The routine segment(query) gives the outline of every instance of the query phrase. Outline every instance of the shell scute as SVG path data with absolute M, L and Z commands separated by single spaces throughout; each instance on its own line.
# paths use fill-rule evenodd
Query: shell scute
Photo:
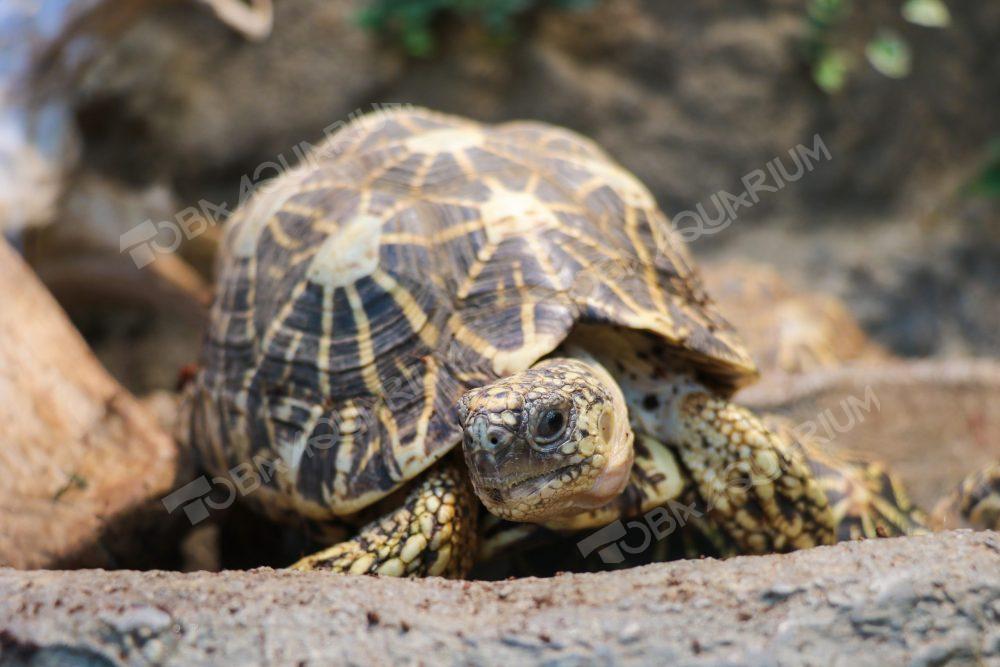
M 424 110 L 382 112 L 352 122 L 317 148 L 317 157 L 263 188 L 230 221 L 221 250 L 218 287 L 196 392 L 193 433 L 210 466 L 220 470 L 258 456 L 285 463 L 261 495 L 264 504 L 273 502 L 317 518 L 355 513 L 420 473 L 458 443 L 457 400 L 465 390 L 527 367 L 558 346 L 578 321 L 648 330 L 671 349 L 695 360 L 722 385 L 736 386 L 753 375 L 753 363 L 706 296 L 688 255 L 644 186 L 591 142 L 566 130 L 528 121 L 491 127 Z

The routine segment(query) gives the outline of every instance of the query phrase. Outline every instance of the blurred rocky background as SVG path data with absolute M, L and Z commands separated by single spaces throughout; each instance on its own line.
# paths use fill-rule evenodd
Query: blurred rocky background
M 826 151 L 807 172 L 737 211 L 691 245 L 708 264 L 734 257 L 770 262 L 793 284 L 844 296 L 868 333 L 890 350 L 905 356 L 997 354 L 1000 313 L 1000 239 L 997 202 L 1000 147 L 1000 5 L 969 0 L 896 0 L 871 4 L 839 0 L 707 0 L 681 4 L 644 0 L 568 1 L 432 0 L 227 0 L 87 0 L 76 2 L 7 3 L 3 16 L 5 115 L 0 137 L 3 223 L 117 376 L 139 392 L 169 386 L 174 369 L 191 359 L 199 320 L 178 296 L 203 290 L 219 221 L 256 185 L 298 161 L 304 148 L 354 116 L 395 102 L 423 105 L 488 121 L 530 117 L 565 125 L 594 138 L 648 185 L 668 214 L 702 210 L 706 219 L 719 218 L 719 192 L 744 193 L 745 176 L 779 162 L 795 174 L 789 151 L 822 143 Z M 166 253 L 137 270 L 121 236 L 148 221 L 161 224 L 160 247 L 171 247 L 180 228 L 182 264 Z M 152 349 L 161 350 L 162 369 L 133 363 Z M 170 307 L 148 310 L 160 298 Z M 109 302 L 117 316 L 100 311 Z

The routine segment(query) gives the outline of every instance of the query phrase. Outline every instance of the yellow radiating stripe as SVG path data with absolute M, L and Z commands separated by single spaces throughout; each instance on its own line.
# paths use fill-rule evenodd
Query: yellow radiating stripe
M 540 265 L 552 284 L 552 290 L 562 292 L 564 288 L 557 269 L 552 264 L 549 260 L 549 256 L 536 237 L 530 235 L 524 237 L 524 241 L 528 244 L 528 248 L 531 252 L 531 257 Z M 535 289 L 534 285 L 529 289 Z
M 535 170 L 531 170 L 529 177 L 524 186 L 524 191 L 529 194 L 536 194 L 536 191 L 540 183 L 541 177 L 539 173 Z
M 440 233 L 433 236 L 433 238 L 406 232 L 391 232 L 383 233 L 381 237 L 381 243 L 412 244 L 427 247 L 448 242 L 466 235 L 475 231 L 480 231 L 484 229 L 484 224 L 479 218 L 448 227 Z
M 477 351 L 480 356 L 489 359 L 498 354 L 499 350 L 493 345 L 481 337 L 473 331 L 463 322 L 458 314 L 454 314 L 449 320 L 449 330 L 453 331 L 455 339 L 467 346 Z
M 288 349 L 287 358 L 289 362 L 286 366 L 282 374 L 281 379 L 281 383 L 287 383 L 290 377 L 293 366 L 292 360 L 294 360 L 303 338 L 303 335 L 301 331 L 295 331 L 292 336 Z
M 303 204 L 292 201 L 285 201 L 277 212 L 284 212 L 304 217 L 310 220 L 314 220 L 323 216 L 326 212 L 321 208 L 307 204 Z
M 409 323 L 411 328 L 420 338 L 423 343 L 432 350 L 436 348 L 440 333 L 436 326 L 430 322 L 427 314 L 423 308 L 418 304 L 409 291 L 404 288 L 390 275 L 377 268 L 370 276 L 372 280 L 391 296 L 399 306 L 404 316 Z
M 341 225 L 338 221 L 329 219 L 317 219 L 312 224 L 312 228 L 319 233 L 327 235 L 334 234 L 340 231 Z
M 669 313 L 666 297 L 658 280 L 653 260 L 650 256 L 646 245 L 642 243 L 639 233 L 638 215 L 636 209 L 626 205 L 626 232 L 644 269 L 644 278 L 652 301 L 658 304 L 660 311 L 663 315 L 667 326 L 674 327 L 673 320 Z
M 393 169 L 406 162 L 411 154 L 404 151 L 400 157 L 390 157 L 379 166 L 378 169 L 372 170 L 365 178 L 361 185 L 362 188 L 370 188 L 373 183 Z
M 566 185 L 565 180 L 544 167 L 526 162 L 518 155 L 509 153 L 497 147 L 495 153 L 517 164 L 522 166 L 533 174 L 544 174 L 548 183 L 564 194 L 572 201 L 576 201 L 577 205 L 567 205 L 554 202 L 544 204 L 548 210 L 552 211 L 587 216 L 589 210 L 580 198 L 576 190 Z M 585 171 L 592 171 L 592 161 L 588 160 L 587 169 L 583 164 L 561 158 Z
M 379 421 L 385 429 L 394 448 L 399 448 L 399 435 L 397 425 L 392 415 L 391 410 L 383 403 L 378 403 L 377 416 Z M 359 471 L 363 470 L 374 456 L 379 453 L 380 448 L 369 442 L 369 446 L 363 451 L 361 459 L 358 463 L 356 470 Z
M 467 154 L 468 148 L 461 148 L 450 153 L 466 176 L 476 174 L 478 171 Z
M 377 396 L 381 394 L 381 385 L 375 365 L 375 359 L 373 341 L 371 335 L 370 324 L 361 299 L 355 285 L 351 284 L 344 287 L 345 292 L 352 311 L 357 331 L 357 339 L 359 359 L 363 379 L 367 388 L 372 395 Z
M 437 154 L 429 153 L 425 153 L 422 161 L 418 168 L 416 169 L 412 179 L 413 183 L 412 187 L 416 189 L 422 189 L 425 185 L 427 176 L 437 157 Z
M 437 391 L 436 385 L 439 375 L 439 366 L 434 356 L 426 356 L 426 371 L 423 378 L 424 382 L 423 388 L 425 402 L 417 423 L 415 436 L 411 444 L 415 448 L 420 447 L 416 450 L 418 457 L 427 454 L 424 445 L 429 427 L 429 423 L 436 403 Z M 411 455 L 400 461 L 405 472 L 409 472 L 405 469 L 412 464 Z
M 318 243 L 316 244 L 308 245 L 301 251 L 292 255 L 290 261 L 289 267 L 294 267 L 304 261 L 312 259 L 320 248 L 322 244 Z
M 412 122 L 412 117 L 404 113 L 396 113 L 392 116 L 396 122 L 404 128 L 410 131 L 410 134 L 402 138 L 403 141 L 420 134 L 434 130 L 430 128 L 425 128 Z M 419 114 L 423 117 L 427 117 L 427 114 Z
M 642 307 L 636 302 L 632 298 L 628 293 L 624 291 L 613 281 L 607 281 L 602 283 L 616 295 L 623 304 L 632 309 L 635 315 L 640 316 L 649 310 Z M 579 255 L 567 245 L 558 246 L 561 251 L 569 255 L 583 267 L 588 268 L 594 264 L 586 258 Z M 561 226 L 558 231 L 563 232 Z
M 534 339 L 536 326 L 534 309 L 535 303 L 532 299 L 525 298 L 525 286 L 522 267 L 520 263 L 514 269 L 513 275 L 515 287 L 521 296 L 521 316 L 522 342 L 526 343 Z
M 455 225 L 450 226 L 435 237 L 435 243 L 445 243 L 469 234 L 472 232 L 485 230 L 485 225 L 482 219 L 478 218 Z
M 477 208 L 482 206 L 489 199 L 481 201 L 470 199 L 459 199 L 437 195 L 433 193 L 421 193 L 420 197 L 415 197 L 414 201 L 434 204 L 447 205 L 468 208 Z
M 320 388 L 321 394 L 324 398 L 332 398 L 332 392 L 330 382 L 330 361 L 331 345 L 334 333 L 333 323 L 334 309 L 334 297 L 335 289 L 328 286 L 323 286 L 323 306 L 321 320 L 322 333 L 318 341 L 318 350 L 317 367 L 319 371 Z
M 267 229 L 270 231 L 275 242 L 287 249 L 294 249 L 301 246 L 301 242 L 288 235 L 282 227 L 280 222 L 277 216 L 273 216 L 266 223 Z
M 380 237 L 380 243 L 384 245 L 392 244 L 399 245 L 414 245 L 427 248 L 434 246 L 428 239 L 422 236 L 410 233 L 398 232 L 391 232 L 389 233 L 383 233 Z
M 375 361 L 374 348 L 370 325 L 364 306 L 354 284 L 344 287 L 354 318 L 357 331 L 357 339 L 359 359 L 363 381 L 370 394 L 376 397 L 383 396 L 383 388 Z M 388 421 L 390 433 L 395 436 L 392 443 L 394 447 L 398 447 L 398 428 L 392 417 L 391 412 L 387 411 L 384 416 Z M 380 414 L 380 419 L 384 415 Z
M 371 214 L 370 209 L 373 191 L 370 189 L 362 189 L 359 193 L 359 199 L 355 215 L 356 216 L 367 214 Z
M 308 285 L 308 281 L 300 281 L 294 288 L 288 299 L 283 305 L 275 317 L 273 317 L 260 341 L 259 348 L 260 354 L 264 354 L 274 340 L 281 326 L 287 319 L 298 300 L 305 291 Z M 290 361 L 291 357 L 285 356 L 286 361 Z
M 384 222 L 387 222 L 400 213 L 412 207 L 414 200 L 406 195 L 400 195 L 395 198 L 394 203 L 388 208 L 377 214 Z
M 579 185 L 577 189 L 582 199 L 585 199 L 602 187 L 609 185 L 607 177 L 603 174 L 599 173 L 594 173 L 593 169 L 584 170 L 590 172 L 590 178 Z
M 474 263 L 469 267 L 468 274 L 456 291 L 456 296 L 460 299 L 465 299 L 478 277 L 489 262 L 498 248 L 500 244 L 490 243 L 486 243 L 480 250 Z
M 335 499 L 347 498 L 347 479 L 352 473 L 354 441 L 354 432 L 344 433 L 338 432 L 337 446 L 333 486 L 331 490 L 324 489 L 324 500 L 327 505 L 335 504 Z M 338 425 L 342 423 L 344 419 L 343 414 L 349 411 L 356 412 L 353 400 L 348 400 L 338 415 Z
M 557 221 L 555 230 L 575 240 L 601 255 L 605 258 L 614 261 L 621 261 L 623 258 L 618 254 L 609 251 L 589 237 L 581 233 L 577 230 L 561 221 Z M 589 261 L 584 263 L 586 265 L 592 264 Z
M 332 189 L 339 189 L 352 190 L 356 188 L 356 185 L 348 182 L 338 181 L 330 179 L 324 179 L 303 184 L 298 187 L 295 194 L 300 194 L 319 191 L 326 191 Z

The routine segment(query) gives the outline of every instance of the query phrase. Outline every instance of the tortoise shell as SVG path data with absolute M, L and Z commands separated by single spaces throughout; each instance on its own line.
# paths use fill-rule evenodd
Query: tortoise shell
M 411 108 L 367 115 L 329 137 L 306 163 L 272 181 L 232 216 L 220 251 L 217 289 L 193 400 L 192 437 L 209 469 L 220 472 L 255 463 L 265 483 L 264 500 L 313 518 L 350 515 L 412 480 L 460 441 L 456 404 L 464 391 L 528 367 L 557 347 L 578 321 L 643 330 L 663 340 L 665 354 L 685 354 L 718 389 L 733 389 L 755 377 L 755 366 L 730 327 L 709 301 L 686 251 L 647 189 L 591 142 L 567 130 L 531 121 L 490 126 L 447 115 Z

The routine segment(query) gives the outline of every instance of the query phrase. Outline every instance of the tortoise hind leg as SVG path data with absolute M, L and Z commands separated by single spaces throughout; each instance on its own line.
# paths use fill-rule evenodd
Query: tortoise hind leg
M 471 568 L 476 548 L 478 507 L 464 467 L 458 462 L 449 459 L 428 471 L 406 498 L 402 505 L 391 513 L 364 526 L 355 537 L 300 560 L 291 567 L 300 570 L 323 570 L 338 573 L 361 574 L 379 574 L 391 576 L 442 576 L 456 578 L 464 577 Z
M 881 537 L 893 537 L 927 532 L 927 517 L 912 504 L 901 482 L 882 463 L 863 454 L 844 450 L 833 452 L 815 441 L 800 437 L 791 421 L 786 418 L 766 414 L 762 420 L 768 428 L 780 438 L 801 451 L 830 504 L 836 529 L 837 540 L 842 541 Z
M 1000 462 L 996 462 L 986 468 L 969 476 L 950 494 L 938 504 L 933 513 L 932 521 L 936 529 L 974 528 L 980 530 L 1000 530 Z

